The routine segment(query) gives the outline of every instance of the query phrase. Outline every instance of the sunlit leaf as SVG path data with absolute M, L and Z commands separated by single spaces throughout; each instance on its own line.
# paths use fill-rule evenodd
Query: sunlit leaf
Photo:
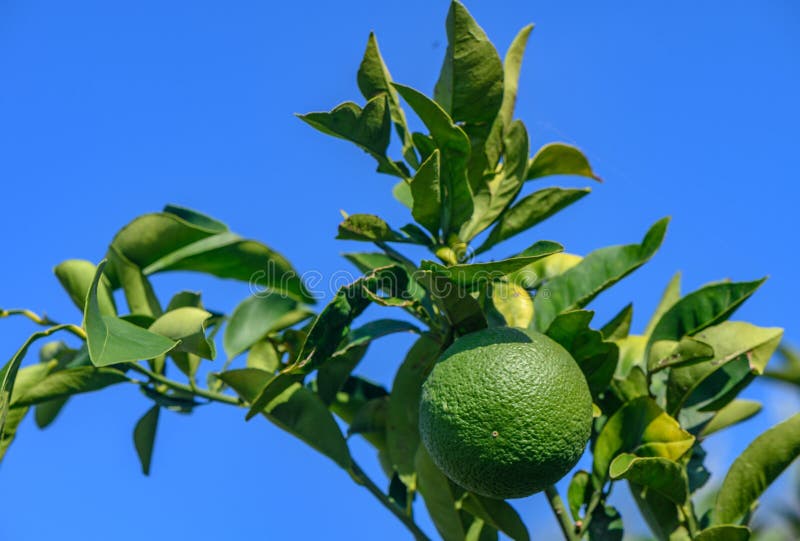
M 560 313 L 571 309 L 584 307 L 601 292 L 614 284 L 641 266 L 653 256 L 663 241 L 669 219 L 665 218 L 655 223 L 648 231 L 641 243 L 602 248 L 589 254 L 577 264 L 562 274 L 556 276 L 542 286 L 534 299 L 536 325 L 538 329 L 546 329 L 552 320 Z
M 636 484 L 657 492 L 676 504 L 684 505 L 688 498 L 688 481 L 683 467 L 675 461 L 660 457 L 639 457 L 628 453 L 624 453 L 617 456 L 610 465 L 609 474 L 612 479 L 626 479 Z
M 762 407 L 760 403 L 756 401 L 740 399 L 736 399 L 717 411 L 713 418 L 704 427 L 700 433 L 700 437 L 704 438 L 714 433 L 744 421 L 752 417 L 761 411 Z
M 581 176 L 602 182 L 600 177 L 595 174 L 590 165 L 588 160 L 582 152 L 573 146 L 563 143 L 550 143 L 540 148 L 529 163 L 525 180 L 534 180 L 553 175 L 574 175 Z
M 208 320 L 212 317 L 212 314 L 202 309 L 193 307 L 181 307 L 165 313 L 161 316 L 149 327 L 149 331 L 166 337 L 179 342 L 174 351 L 180 351 L 197 355 L 206 359 L 213 359 L 216 353 L 214 342 L 206 336 L 206 328 Z
M 66 291 L 75 305 L 82 311 L 84 307 L 86 298 L 95 274 L 96 266 L 89 261 L 73 259 L 62 262 L 54 268 L 54 272 L 59 281 Z M 98 286 L 98 302 L 100 310 L 103 315 L 117 316 L 117 311 L 112 289 L 107 278 L 103 276 Z
M 800 412 L 768 430 L 756 438 L 734 462 L 727 474 L 718 493 L 712 516 L 712 525 L 734 524 L 746 513 L 750 510 L 764 491 L 800 454 Z
M 694 540 L 697 541 L 748 541 L 751 537 L 751 533 L 750 529 L 744 526 L 732 525 L 722 525 L 708 528 L 698 533 Z
M 308 310 L 302 307 L 294 300 L 278 293 L 263 293 L 249 297 L 243 301 L 235 308 L 228 321 L 223 336 L 223 346 L 228 359 L 234 358 L 270 333 L 282 330 L 308 318 L 313 314 Z

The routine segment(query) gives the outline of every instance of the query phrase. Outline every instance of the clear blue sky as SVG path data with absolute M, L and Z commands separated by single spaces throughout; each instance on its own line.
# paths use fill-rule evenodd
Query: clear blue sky
M 52 274 L 52 267 L 66 258 L 101 259 L 113 232 L 132 218 L 172 202 L 200 209 L 225 221 L 237 232 L 263 240 L 289 257 L 300 271 L 317 270 L 327 275 L 348 267 L 338 254 L 361 247 L 333 240 L 340 210 L 374 212 L 401 226 L 408 212 L 390 198 L 391 179 L 374 174 L 373 161 L 352 146 L 314 132 L 291 114 L 324 109 L 358 96 L 354 75 L 369 31 L 374 29 L 395 80 L 431 92 L 444 51 L 445 0 L 390 2 L 179 2 L 56 2 L 1 0 L 0 11 L 0 226 L 4 246 L 0 277 L 0 305 L 46 311 L 55 319 L 80 321 Z M 786 326 L 787 337 L 800 345 L 800 322 L 797 316 L 797 158 L 800 154 L 800 9 L 794 2 L 586 2 L 466 1 L 502 53 L 523 24 L 536 22 L 524 66 L 517 115 L 527 123 L 535 145 L 559 139 L 581 145 L 606 181 L 595 193 L 517 242 L 509 242 L 495 253 L 500 257 L 539 238 L 561 241 L 569 251 L 583 253 L 603 245 L 638 241 L 651 223 L 667 214 L 674 218 L 665 244 L 652 262 L 597 301 L 598 323 L 635 298 L 640 330 L 672 272 L 682 269 L 687 290 L 718 278 L 753 279 L 769 274 L 770 280 L 736 317 L 769 326 Z M 403 528 L 335 466 L 261 419 L 245 424 L 240 411 L 208 406 L 190 417 L 163 413 L 150 478 L 141 477 L 131 441 L 132 426 L 149 406 L 134 388 L 114 389 L 72 400 L 54 426 L 39 432 L 28 418 L 0 469 L 0 539 L 8 541 L 186 539 L 407 539 Z M 746 394 L 771 399 L 768 410 L 710 446 L 717 454 L 710 465 L 718 471 L 758 432 L 799 407 L 797 396 L 762 384 Z M 203 288 L 208 307 L 227 311 L 247 295 L 247 285 L 174 274 L 157 278 L 156 286 L 165 296 L 183 287 Z M 388 383 L 408 340 L 392 337 L 372 351 L 362 367 L 365 374 Z M 515 504 L 531 526 L 547 540 L 556 526 L 540 495 Z M 33 328 L 23 321 L 1 321 L 0 356 L 6 360 Z M 638 523 L 626 498 L 618 500 L 632 527 Z M 376 462 L 356 444 L 370 471 L 377 474 Z

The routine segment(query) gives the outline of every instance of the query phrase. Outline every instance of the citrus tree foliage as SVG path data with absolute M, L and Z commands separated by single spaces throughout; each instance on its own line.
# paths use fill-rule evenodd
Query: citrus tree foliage
M 5 453 L 26 413 L 41 427 L 51 424 L 69 401 L 110 386 L 135 385 L 142 391 L 142 416 L 132 432 L 143 473 L 150 472 L 160 416 L 216 403 L 241 408 L 243 418 L 263 417 L 321 453 L 367 489 L 420 540 L 437 534 L 447 541 L 496 539 L 499 531 L 519 541 L 534 535 L 509 503 L 472 494 L 443 476 L 420 444 L 418 412 L 421 385 L 442 351 L 458 337 L 491 326 L 523 327 L 545 333 L 572 353 L 589 385 L 594 403 L 590 471 L 575 471 L 563 500 L 552 486 L 545 491 L 567 539 L 622 539 L 624 518 L 608 501 L 617 483 L 627 483 L 656 539 L 745 540 L 751 536 L 750 521 L 762 492 L 800 453 L 800 415 L 794 415 L 757 437 L 724 475 L 709 510 L 698 511 L 696 493 L 709 482 L 704 440 L 756 414 L 761 405 L 736 397 L 765 367 L 781 341 L 782 330 L 730 319 L 764 280 L 723 281 L 683 294 L 678 274 L 670 281 L 643 334 L 630 333 L 634 305 L 627 304 L 608 322 L 594 321 L 593 299 L 648 261 L 664 240 L 669 220 L 658 220 L 638 237 L 581 256 L 564 252 L 556 241 L 537 239 L 534 226 L 586 196 L 591 190 L 555 187 L 560 174 L 600 180 L 581 151 L 560 141 L 532 150 L 525 124 L 514 116 L 520 68 L 532 26 L 521 29 L 503 59 L 461 3 L 453 2 L 446 19 L 448 46 L 433 96 L 394 81 L 371 34 L 356 77 L 363 99 L 299 117 L 317 130 L 353 143 L 376 160 L 378 173 L 394 178 L 392 194 L 409 208 L 409 224 L 390 224 L 375 214 L 348 215 L 339 226 L 338 238 L 365 242 L 368 250 L 344 256 L 364 275 L 342 289 L 320 309 L 288 260 L 267 245 L 241 237 L 210 216 L 176 206 L 135 218 L 112 238 L 104 261 L 65 260 L 55 268 L 56 277 L 83 316 L 63 325 L 26 310 L 3 310 L 2 317 L 24 316 L 41 326 L 4 366 L 0 375 L 0 456 Z M 177 270 L 257 283 L 265 292 L 243 300 L 230 315 L 205 306 L 199 293 L 184 291 L 159 299 L 150 283 L 152 274 Z M 358 365 L 373 341 L 398 331 L 418 336 L 387 388 L 357 375 Z M 364 437 L 379 456 L 386 479 L 370 480 L 351 455 L 348 439 Z M 772 377 L 797 383 L 797 357 L 787 352 L 788 363 Z M 438 532 L 422 532 L 413 516 L 421 504 L 427 508 Z M 428 248 L 431 260 L 412 261 L 400 253 L 405 243 Z M 504 241 L 522 234 L 531 246 L 519 253 L 502 252 Z M 386 307 L 386 318 L 365 322 L 358 318 L 371 303 Z M 200 365 L 215 362 L 207 381 L 197 379 Z M 38 362 L 23 363 L 34 346 L 38 347 Z M 497 258 L 478 262 L 471 259 L 491 250 Z M 425 130 L 414 132 L 409 121 L 413 114 Z

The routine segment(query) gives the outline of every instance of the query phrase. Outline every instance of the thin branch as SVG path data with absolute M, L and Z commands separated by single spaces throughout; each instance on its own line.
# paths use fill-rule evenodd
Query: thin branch
M 162 384 L 172 389 L 182 391 L 213 401 L 243 407 L 244 403 L 238 398 L 228 395 L 187 385 L 171 380 L 144 367 L 136 363 L 132 363 L 127 366 L 134 371 L 147 376 L 152 380 Z
M 565 538 L 568 541 L 578 541 L 579 537 L 575 533 L 574 527 L 568 515 L 563 502 L 554 485 L 550 485 L 545 490 L 548 501 L 558 521 Z
M 429 537 L 423 532 L 410 516 L 405 513 L 370 479 L 359 465 L 354 461 L 351 462 L 350 474 L 357 483 L 366 487 L 381 503 L 386 508 L 402 522 L 414 536 L 417 541 L 431 541 Z

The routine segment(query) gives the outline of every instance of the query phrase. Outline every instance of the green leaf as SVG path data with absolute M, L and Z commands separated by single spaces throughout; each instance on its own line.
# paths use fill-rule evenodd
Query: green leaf
M 704 427 L 700 433 L 699 437 L 704 438 L 714 433 L 744 421 L 752 417 L 761 411 L 762 407 L 760 403 L 756 401 L 740 399 L 736 399 L 717 411 L 713 418 Z
M 284 379 L 285 384 L 274 388 L 273 395 L 259 412 L 279 427 L 300 439 L 331 459 L 343 468 L 348 469 L 351 461 L 346 441 L 333 417 L 319 397 L 300 383 L 289 379 Z M 216 375 L 245 400 L 253 404 L 258 397 L 262 396 L 263 391 L 272 377 L 269 373 L 253 369 L 242 369 L 223 372 Z
M 530 34 L 533 29 L 533 25 L 529 24 L 521 29 L 512 42 L 505 56 L 503 66 L 504 75 L 503 94 L 502 102 L 498 118 L 501 122 L 503 126 L 511 126 L 518 91 L 519 79 L 523 57 Z
M 415 458 L 420 442 L 418 423 L 421 386 L 444 348 L 438 338 L 425 332 L 412 346 L 396 373 L 391 392 L 388 413 L 387 438 L 388 452 L 391 462 L 406 485 L 414 489 Z
M 464 541 L 465 533 L 460 517 L 456 508 L 456 496 L 448 479 L 436 466 L 423 445 L 419 445 L 416 450 L 414 462 L 414 468 L 417 473 L 417 487 L 424 500 L 425 505 L 437 530 L 444 541 Z
M 600 330 L 605 340 L 620 340 L 626 338 L 629 334 L 633 313 L 633 304 L 631 303 L 626 306 L 605 325 Z
M 405 321 L 388 319 L 380 319 L 368 323 L 350 332 L 346 340 L 346 344 L 342 345 L 340 350 L 333 354 L 319 369 L 317 379 L 318 393 L 323 402 L 330 404 L 364 355 L 369 344 L 374 340 L 394 333 L 409 332 L 420 333 L 419 329 L 414 325 Z
M 403 146 L 402 151 L 405 158 L 413 167 L 417 167 L 418 163 L 405 115 L 400 105 L 398 95 L 391 85 L 392 79 L 388 69 L 381 55 L 375 35 L 371 32 L 369 36 L 367 46 L 357 74 L 358 86 L 363 96 L 369 100 L 383 93 L 387 93 L 391 119 L 394 123 Z
M 415 276 L 428 291 L 451 326 L 460 336 L 486 328 L 488 323 L 480 304 L 463 286 L 459 286 L 447 277 L 428 271 L 417 272 Z
M 535 289 L 542 283 L 562 273 L 578 264 L 582 259 L 582 257 L 574 254 L 564 253 L 556 253 L 533 263 L 509 276 L 509 281 L 518 284 L 526 289 Z M 528 250 L 522 252 L 519 256 L 524 256 Z
M 366 401 L 357 411 L 351 422 L 347 433 L 348 437 L 354 434 L 362 434 L 366 437 L 373 436 L 379 436 L 383 443 L 382 447 L 385 447 L 385 435 L 387 423 L 388 401 L 388 396 L 383 396 Z
M 710 361 L 684 366 L 678 366 L 671 369 L 668 377 L 666 398 L 667 410 L 675 414 L 684 406 L 701 411 L 713 411 L 722 407 L 733 399 L 736 393 L 753 379 L 755 375 L 763 372 L 769 359 L 780 342 L 783 332 L 781 328 L 764 328 L 741 322 L 729 321 L 709 327 L 694 336 L 713 348 L 714 356 Z
M 38 340 L 61 330 L 71 329 L 72 325 L 56 325 L 45 330 L 34 333 L 30 336 L 3 367 L 0 371 L 0 436 L 2 438 L 9 413 L 10 404 L 14 394 L 15 384 L 20 367 L 31 345 Z M 8 421 L 17 423 L 21 422 L 24 412 L 20 415 L 16 415 L 13 420 Z M 46 368 L 45 373 L 50 370 L 50 363 L 40 363 L 39 366 Z M 9 428 L 9 433 L 13 440 L 13 432 Z M 21 392 L 18 388 L 16 392 Z M 10 444 L 10 439 L 6 445 Z
M 750 529 L 744 526 L 730 525 L 722 525 L 708 528 L 702 531 L 695 537 L 695 541 L 749 541 L 751 534 Z
M 676 462 L 662 457 L 649 457 L 641 458 L 629 453 L 623 453 L 616 457 L 610 465 L 609 474 L 612 480 L 625 479 L 656 492 L 678 505 L 684 505 L 688 499 L 688 482 L 686 473 L 682 466 Z
M 329 112 L 314 112 L 297 116 L 302 120 L 323 133 L 353 142 L 378 161 L 378 171 L 403 178 L 407 176 L 405 171 L 401 169 L 397 164 L 386 157 L 386 152 L 390 141 L 392 120 L 391 115 L 390 99 L 387 93 L 379 93 L 369 100 L 363 109 L 353 102 L 346 102 L 339 105 Z
M 255 343 L 249 349 L 246 361 L 247 368 L 252 368 L 261 370 L 270 373 L 275 373 L 280 367 L 280 356 L 272 342 L 266 339 Z
M 420 269 L 424 271 L 430 271 L 438 276 L 446 278 L 454 283 L 469 289 L 473 289 L 487 283 L 500 280 L 512 273 L 518 271 L 533 262 L 559 252 L 563 250 L 563 246 L 557 243 L 548 241 L 539 241 L 526 251 L 526 255 L 493 262 L 468 264 L 461 264 L 446 266 L 430 261 L 421 261 Z
M 738 307 L 758 289 L 765 279 L 751 282 L 726 282 L 709 285 L 685 296 L 666 310 L 653 329 L 649 339 L 648 347 L 658 340 L 678 340 L 684 336 L 692 336 L 707 327 L 720 323 L 730 317 Z
M 440 162 L 440 151 L 436 149 L 422 164 L 411 181 L 410 186 L 412 198 L 412 215 L 416 221 L 437 237 L 440 229 L 440 220 L 442 209 L 442 204 Z
M 714 356 L 714 350 L 712 346 L 700 340 L 690 337 L 684 336 L 680 341 L 664 340 L 660 340 L 652 344 L 649 352 L 647 366 L 649 372 L 654 373 L 665 368 L 679 366 L 684 366 L 692 363 L 696 363 L 712 359 Z
M 450 232 L 458 230 L 472 216 L 473 206 L 472 195 L 467 176 L 467 165 L 471 150 L 469 139 L 462 129 L 454 124 L 450 116 L 435 102 L 413 88 L 393 83 L 394 87 L 415 112 L 427 127 L 435 144 L 442 153 L 441 160 L 440 180 L 444 197 L 443 202 L 442 223 L 443 237 L 447 237 Z
M 589 541 L 622 541 L 623 537 L 623 525 L 622 518 L 617 509 L 612 506 L 600 504 L 594 509 L 588 531 L 588 537 Z
M 593 172 L 588 160 L 581 151 L 573 146 L 563 143 L 550 143 L 540 148 L 529 163 L 525 180 L 533 180 L 553 175 L 574 175 L 581 176 L 602 182 L 602 179 Z
M 783 360 L 782 366 L 778 369 L 765 371 L 763 375 L 775 380 L 800 386 L 800 353 L 793 349 L 784 345 L 778 347 L 778 352 Z
M 596 488 L 600 488 L 604 483 L 609 473 L 609 467 L 616 456 L 622 453 L 631 453 L 641 457 L 661 457 L 676 461 L 691 448 L 694 442 L 694 437 L 680 427 L 677 421 L 668 415 L 649 397 L 640 397 L 626 403 L 613 415 L 603 427 L 598 436 L 594 447 L 593 483 Z
M 669 219 L 665 218 L 655 223 L 646 234 L 641 244 L 631 244 L 602 248 L 589 254 L 575 266 L 546 282 L 534 298 L 536 327 L 545 330 L 558 314 L 571 309 L 584 307 L 600 293 L 638 268 L 650 259 L 660 247 L 664 237 Z
M 52 400 L 65 398 L 77 394 L 95 391 L 116 384 L 131 381 L 122 371 L 111 368 L 97 368 L 90 366 L 69 368 L 50 373 L 35 384 L 30 386 L 23 392 L 17 390 L 12 399 L 12 407 L 18 407 L 36 405 Z
M 299 305 L 296 301 L 278 293 L 261 293 L 247 298 L 235 308 L 228 321 L 223 336 L 223 347 L 228 358 L 232 359 L 247 350 L 270 333 L 282 330 L 308 318 L 314 314 Z
M 90 357 L 94 366 L 100 367 L 125 362 L 152 359 L 164 354 L 176 347 L 179 343 L 158 334 L 151 332 L 119 318 L 104 315 L 100 312 L 97 294 L 97 289 L 106 262 L 104 259 L 98 266 L 86 300 L 84 315 L 84 325 L 87 335 L 87 341 Z
M 355 214 L 347 217 L 338 227 L 338 234 L 336 238 L 342 240 L 352 240 L 374 242 L 396 242 L 409 243 L 414 240 L 395 231 L 382 219 L 375 215 L 363 214 Z
M 766 489 L 800 454 L 800 412 L 768 430 L 756 438 L 734 462 L 730 468 L 722 484 L 715 503 L 712 518 L 712 525 L 734 524 L 754 506 L 757 500 Z
M 645 336 L 650 336 L 656 325 L 665 312 L 681 299 L 681 273 L 677 272 L 671 279 L 664 291 L 658 305 L 649 322 L 644 333 Z
M 588 194 L 590 189 L 567 189 L 554 187 L 540 190 L 525 197 L 502 214 L 499 220 L 486 239 L 476 250 L 476 254 L 483 253 L 500 242 L 520 233 L 530 228 L 546 219 Z
M 593 311 L 575 310 L 563 313 L 556 317 L 547 329 L 546 334 L 567 350 L 577 362 L 587 380 L 592 395 L 595 399 L 606 390 L 615 372 L 619 353 L 618 346 L 612 342 L 604 341 L 603 335 L 598 331 L 591 329 L 589 325 L 594 315 Z
M 45 428 L 54 422 L 68 401 L 68 398 L 62 398 L 60 399 L 55 399 L 39 404 L 35 408 L 35 422 L 38 428 L 43 429 Z
M 110 264 L 106 270 L 107 274 L 113 273 L 123 290 L 130 312 L 135 315 L 155 318 L 164 313 L 151 283 L 140 268 L 123 255 L 113 243 L 109 248 L 107 256 Z
M 435 99 L 455 121 L 471 123 L 491 123 L 498 113 L 503 100 L 503 65 L 497 52 L 484 32 L 461 3 L 453 1 L 450 6 L 446 22 L 448 45 L 440 75 L 435 87 Z
M 589 473 L 584 470 L 579 470 L 573 476 L 567 490 L 567 499 L 570 512 L 574 521 L 582 520 L 582 516 L 580 512 L 581 508 L 588 503 L 591 493 L 591 478 Z
M 82 311 L 84 307 L 86 298 L 94 276 L 96 267 L 90 261 L 73 259 L 65 261 L 55 267 L 54 272 L 59 281 L 77 307 Z M 117 316 L 117 310 L 113 295 L 113 291 L 107 278 L 103 276 L 98 287 L 98 302 L 102 315 Z
M 505 324 L 510 327 L 528 328 L 533 319 L 534 311 L 533 301 L 527 290 L 513 283 L 507 283 L 497 282 L 490 286 L 490 295 L 493 308 L 501 315 Z
M 15 371 L 12 383 L 13 387 L 13 392 L 8 384 L 9 368 L 13 368 L 13 364 L 9 363 L 3 369 L 3 385 L 0 389 L 0 408 L 2 408 L 2 417 L 0 417 L 0 461 L 1 461 L 15 437 L 17 429 L 29 411 L 29 407 L 15 407 L 8 409 L 9 396 L 18 393 L 24 393 L 48 374 L 54 363 L 40 364 L 29 366 Z
M 684 520 L 682 513 L 676 505 L 660 493 L 633 482 L 629 482 L 630 491 L 642 515 L 656 539 L 674 541 L 691 541 L 691 536 L 683 524 Z
M 193 354 L 206 359 L 213 359 L 216 353 L 214 342 L 206 337 L 206 326 L 212 314 L 202 309 L 193 307 L 181 307 L 165 313 L 161 316 L 149 327 L 149 331 L 180 342 L 174 350 Z
M 135 426 L 133 434 L 134 443 L 141 465 L 143 474 L 147 476 L 150 472 L 151 462 L 160 410 L 159 406 L 155 405 L 145 413 Z
M 283 256 L 261 243 L 243 238 L 227 230 L 221 231 L 218 222 L 209 223 L 210 218 L 186 220 L 187 208 L 177 214 L 173 213 L 175 207 L 168 207 L 165 212 L 150 214 L 138 217 L 118 232 L 113 241 L 109 256 L 116 252 L 145 277 L 160 272 L 179 270 L 200 272 L 221 278 L 233 279 L 284 292 L 297 300 L 313 304 L 314 299 L 305 288 L 296 271 Z M 118 265 L 112 257 L 113 265 L 109 266 L 107 273 L 113 287 L 119 286 Z
M 472 493 L 467 493 L 461 501 L 461 508 L 482 520 L 496 529 L 503 532 L 515 541 L 529 541 L 530 537 L 528 530 L 521 518 L 514 508 L 505 501 L 489 498 Z

